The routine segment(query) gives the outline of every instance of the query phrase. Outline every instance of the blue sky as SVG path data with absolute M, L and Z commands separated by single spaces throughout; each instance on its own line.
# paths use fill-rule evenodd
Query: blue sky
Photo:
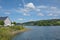
M 30 21 L 42 20 L 51 19 L 59 19 L 60 17 L 60 0 L 0 0 L 0 16 L 7 16 L 12 20 L 10 21 L 15 21 L 20 23 Z

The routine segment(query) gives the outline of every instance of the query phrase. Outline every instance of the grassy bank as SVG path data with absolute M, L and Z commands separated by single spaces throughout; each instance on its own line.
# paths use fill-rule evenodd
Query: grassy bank
M 12 26 L 10 27 L 0 27 L 0 40 L 11 40 L 11 39 L 14 35 L 18 33 L 26 30 L 23 26 Z

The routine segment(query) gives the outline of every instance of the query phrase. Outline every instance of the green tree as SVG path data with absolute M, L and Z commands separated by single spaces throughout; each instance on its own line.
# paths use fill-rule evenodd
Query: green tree
M 12 22 L 12 24 L 16 25 L 16 22 Z
M 4 25 L 4 21 L 0 20 L 0 25 Z

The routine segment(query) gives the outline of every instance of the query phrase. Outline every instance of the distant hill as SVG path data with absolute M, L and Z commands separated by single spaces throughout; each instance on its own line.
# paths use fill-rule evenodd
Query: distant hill
M 23 23 L 23 25 L 32 26 L 60 26 L 60 19 L 51 19 L 47 20 L 43 20 L 33 21 Z
M 16 25 L 22 25 L 22 23 L 16 23 Z

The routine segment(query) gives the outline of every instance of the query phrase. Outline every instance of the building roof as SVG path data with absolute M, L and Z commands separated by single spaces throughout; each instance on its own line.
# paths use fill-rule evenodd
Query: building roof
M 8 17 L 0 17 L 0 20 L 4 20 L 3 21 Z

